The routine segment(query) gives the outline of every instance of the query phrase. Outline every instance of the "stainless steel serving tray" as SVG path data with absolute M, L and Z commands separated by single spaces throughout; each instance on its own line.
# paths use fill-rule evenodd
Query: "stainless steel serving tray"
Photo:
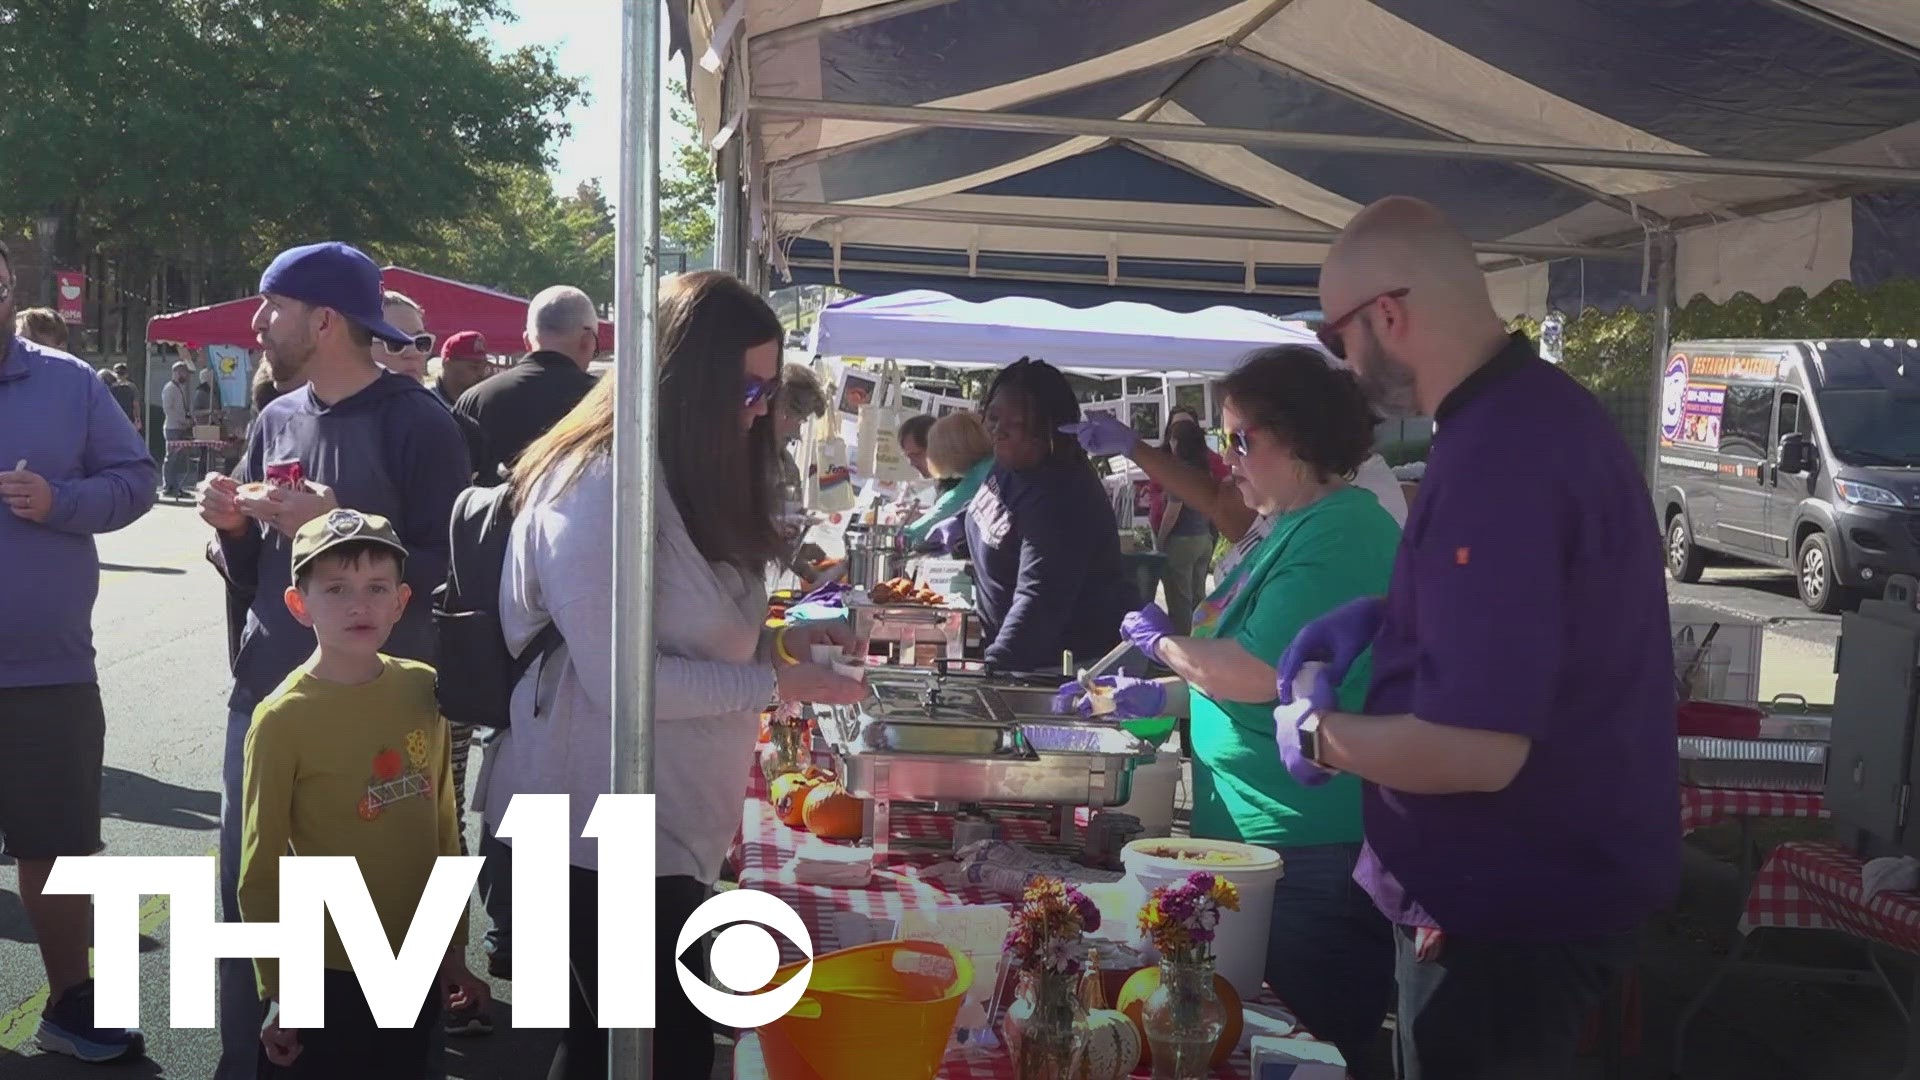
M 1699 736 L 1685 736 L 1678 739 L 1682 781 L 1692 786 L 1791 791 L 1821 791 L 1825 786 L 1827 744 L 1803 741 L 1731 739 Z

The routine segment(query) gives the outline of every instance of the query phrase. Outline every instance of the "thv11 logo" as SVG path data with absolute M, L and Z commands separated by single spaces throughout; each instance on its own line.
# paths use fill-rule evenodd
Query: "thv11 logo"
M 177 1029 L 214 1027 L 216 958 L 277 958 L 280 963 L 280 1019 L 285 1028 L 324 1027 L 323 961 L 325 917 L 330 915 L 373 1015 L 382 1028 L 412 1027 L 422 1001 L 435 991 L 438 969 L 485 861 L 479 857 L 439 857 L 397 956 L 391 949 L 354 858 L 281 856 L 279 923 L 215 922 L 216 857 L 97 856 L 56 860 L 45 890 L 53 894 L 89 894 L 94 898 L 96 1025 L 133 1028 L 139 1025 L 139 907 L 142 895 L 168 895 L 170 902 L 170 1024 Z M 693 913 L 678 936 L 674 959 L 680 984 L 695 1007 L 715 1022 L 737 1028 L 757 1027 L 785 1015 L 806 992 L 812 973 L 812 944 L 807 929 L 791 906 L 769 894 L 743 889 L 716 894 Z M 581 834 L 597 841 L 599 917 L 597 1018 L 602 1028 L 652 1028 L 655 1024 L 656 931 L 654 795 L 601 795 Z M 498 833 L 513 842 L 512 888 L 515 917 L 514 1026 L 528 1028 L 566 1028 L 570 1001 L 569 927 L 570 807 L 567 795 L 515 796 Z M 802 950 L 806 964 L 781 986 L 760 994 L 778 968 L 778 947 L 766 927 L 780 930 Z M 724 993 L 695 976 L 679 959 L 697 939 L 716 930 L 709 963 Z

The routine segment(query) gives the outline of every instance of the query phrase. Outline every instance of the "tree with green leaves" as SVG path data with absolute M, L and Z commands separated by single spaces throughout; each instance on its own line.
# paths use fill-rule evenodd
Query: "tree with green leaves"
M 577 80 L 561 75 L 545 49 L 496 54 L 485 27 L 511 16 L 502 0 L 37 0 L 31 6 L 0 0 L 0 69 L 14 72 L 0 136 L 0 217 L 15 222 L 58 211 L 61 262 L 92 251 L 111 256 L 130 280 L 169 260 L 190 259 L 217 279 L 210 293 L 243 293 L 267 253 L 293 243 L 335 237 L 374 248 L 424 244 L 501 200 L 516 171 L 538 173 L 550 164 L 550 147 L 567 130 L 558 117 L 581 93 Z
M 548 176 L 535 168 L 515 167 L 494 170 L 494 183 L 474 212 L 464 220 L 434 222 L 429 235 L 412 244 L 381 245 L 376 253 L 382 260 L 525 297 L 554 284 L 569 284 L 581 288 L 600 305 L 611 304 L 614 284 L 614 223 L 612 210 L 597 181 L 588 182 L 566 197 L 554 194 Z

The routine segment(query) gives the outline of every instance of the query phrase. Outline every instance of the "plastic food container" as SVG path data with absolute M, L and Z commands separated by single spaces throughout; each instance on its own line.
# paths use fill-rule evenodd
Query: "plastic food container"
M 1217 972 L 1231 983 L 1244 1000 L 1258 996 L 1264 983 L 1264 969 L 1276 881 L 1284 874 L 1281 856 L 1271 849 L 1224 840 L 1184 838 L 1143 838 L 1128 844 L 1120 855 L 1129 882 L 1137 883 L 1141 905 L 1152 889 L 1179 881 L 1198 869 L 1232 881 L 1239 892 L 1239 911 L 1223 911 L 1213 947 Z M 1151 942 L 1143 933 L 1136 943 L 1150 950 Z
M 826 954 L 815 960 L 808 991 L 788 1014 L 759 1029 L 767 1076 L 772 1080 L 837 1080 L 866 1076 L 903 1080 L 933 1080 L 940 1069 L 960 1005 L 973 980 L 973 965 L 965 955 L 937 942 L 907 940 L 876 943 Z M 779 968 L 772 983 L 781 986 L 803 967 L 798 963 Z

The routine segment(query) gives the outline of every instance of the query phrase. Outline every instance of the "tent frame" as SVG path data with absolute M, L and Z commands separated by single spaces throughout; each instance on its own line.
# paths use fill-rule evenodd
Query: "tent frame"
M 1313 150 L 1331 152 L 1607 168 L 1658 172 L 1802 180 L 1849 181 L 1899 186 L 1920 185 L 1920 168 L 1893 166 L 1722 157 L 1580 147 L 1471 142 L 1379 136 L 1356 136 L 1137 120 L 1117 120 L 920 106 L 895 106 L 754 95 L 749 106 L 755 116 L 834 120 L 1061 136 Z
M 1149 221 L 993 212 L 940 207 L 782 201 L 778 206 L 782 214 L 811 215 L 835 219 L 875 219 L 967 224 L 989 227 L 1048 229 L 1109 233 L 1329 245 L 1340 235 L 1337 231 L 1288 229 L 1224 225 L 1171 225 Z M 1637 249 L 1599 249 L 1576 245 L 1533 243 L 1488 242 L 1475 244 L 1476 252 L 1539 259 L 1582 258 L 1640 260 L 1643 254 Z

